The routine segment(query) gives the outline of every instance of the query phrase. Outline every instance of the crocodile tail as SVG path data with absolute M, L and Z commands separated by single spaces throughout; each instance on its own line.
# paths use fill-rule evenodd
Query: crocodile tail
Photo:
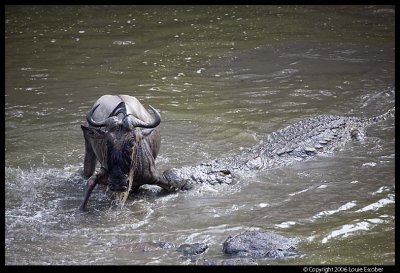
M 371 118 L 363 119 L 363 123 L 366 125 L 373 124 L 373 123 L 377 123 L 395 115 L 395 107 L 392 108 L 383 114 L 376 116 Z

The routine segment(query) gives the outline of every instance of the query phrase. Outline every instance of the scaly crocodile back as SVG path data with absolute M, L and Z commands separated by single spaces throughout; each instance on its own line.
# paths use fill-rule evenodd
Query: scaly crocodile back
M 365 133 L 365 128 L 369 125 L 382 121 L 389 117 L 394 116 L 395 107 L 381 115 L 374 117 L 365 119 L 356 117 L 336 116 L 330 115 L 321 115 L 305 119 L 281 129 L 268 135 L 260 143 L 233 156 L 217 159 L 202 163 L 196 166 L 185 166 L 168 170 L 163 174 L 170 182 L 175 181 L 185 181 L 185 183 L 208 183 L 212 184 L 217 183 L 231 183 L 234 177 L 240 174 L 256 170 L 267 169 L 276 166 L 285 165 L 295 160 L 299 160 L 311 157 L 317 154 L 329 153 L 352 140 L 363 140 Z
M 328 152 L 333 150 L 342 146 L 352 139 L 360 141 L 364 139 L 365 132 L 365 128 L 370 125 L 384 120 L 394 115 L 395 107 L 381 115 L 375 117 L 364 119 L 356 117 L 351 117 L 327 115 L 322 115 L 308 118 L 288 126 L 269 135 L 262 144 L 253 148 L 252 153 L 260 155 L 248 161 L 247 166 L 251 168 L 265 168 L 274 163 L 280 162 L 277 160 L 273 159 L 277 157 L 305 158 L 314 154 Z
M 395 113 L 395 107 L 393 107 L 385 113 L 378 116 L 376 116 L 371 118 L 363 119 L 362 121 L 365 127 L 366 126 L 367 126 L 374 123 L 377 123 L 386 119 L 390 117 L 394 117 Z

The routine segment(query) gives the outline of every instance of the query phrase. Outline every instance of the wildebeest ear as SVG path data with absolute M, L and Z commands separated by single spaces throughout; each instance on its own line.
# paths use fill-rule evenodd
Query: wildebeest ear
M 97 139 L 102 139 L 104 138 L 106 133 L 102 131 L 99 129 L 94 128 L 81 125 L 81 127 L 85 137 L 87 137 Z

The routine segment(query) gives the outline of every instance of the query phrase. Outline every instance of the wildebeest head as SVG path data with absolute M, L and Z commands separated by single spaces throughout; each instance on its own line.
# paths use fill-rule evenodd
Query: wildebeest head
M 94 106 L 86 115 L 87 123 L 94 127 L 84 127 L 91 138 L 100 139 L 104 140 L 106 146 L 105 153 L 105 158 L 108 177 L 108 184 L 111 191 L 122 192 L 127 190 L 130 171 L 135 171 L 135 160 L 138 160 L 135 155 L 140 147 L 142 140 L 151 134 L 152 130 L 159 125 L 161 121 L 161 117 L 158 111 L 151 106 L 150 107 L 154 113 L 155 117 L 152 122 L 145 122 L 130 114 L 126 114 L 125 102 L 121 102 L 113 111 L 108 118 L 102 121 L 94 121 L 92 115 L 99 105 Z M 100 127 L 106 127 L 105 131 L 98 129 Z M 132 165 L 132 158 L 134 161 Z

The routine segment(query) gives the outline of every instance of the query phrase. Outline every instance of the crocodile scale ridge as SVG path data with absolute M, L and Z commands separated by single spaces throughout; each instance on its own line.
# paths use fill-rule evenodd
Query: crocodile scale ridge
M 170 183 L 171 187 L 178 189 L 190 189 L 195 185 L 201 183 L 207 183 L 211 184 L 224 183 L 228 184 L 232 183 L 235 178 L 246 172 L 251 172 L 255 170 L 264 170 L 276 166 L 288 164 L 296 160 L 302 160 L 313 156 L 319 154 L 332 152 L 352 140 L 360 141 L 364 139 L 366 127 L 373 124 L 394 116 L 395 107 L 381 115 L 365 119 L 356 117 L 352 117 L 328 115 L 321 115 L 305 119 L 272 133 L 264 138 L 260 143 L 233 156 L 208 161 L 192 166 L 184 166 L 167 170 L 161 175 Z

